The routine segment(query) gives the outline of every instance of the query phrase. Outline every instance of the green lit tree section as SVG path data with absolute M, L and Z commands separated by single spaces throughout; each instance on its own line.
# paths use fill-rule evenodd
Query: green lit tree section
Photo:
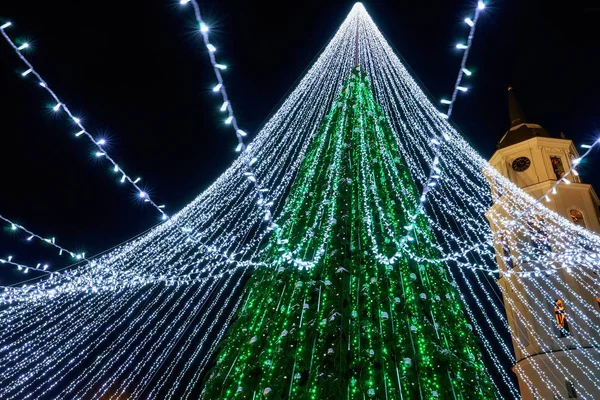
M 204 383 L 203 399 L 256 399 L 260 398 L 341 399 L 387 398 L 398 399 L 489 399 L 495 397 L 477 345 L 461 309 L 458 297 L 444 270 L 434 265 L 417 263 L 399 253 L 399 241 L 410 228 L 411 241 L 407 242 L 411 253 L 435 258 L 435 242 L 423 218 L 410 225 L 409 213 L 414 210 L 419 195 L 408 171 L 400 157 L 396 142 L 384 115 L 376 102 L 367 76 L 357 68 L 353 72 L 312 143 L 278 220 L 279 226 L 263 253 L 270 267 L 257 270 L 247 285 L 243 307 L 222 344 L 214 365 Z

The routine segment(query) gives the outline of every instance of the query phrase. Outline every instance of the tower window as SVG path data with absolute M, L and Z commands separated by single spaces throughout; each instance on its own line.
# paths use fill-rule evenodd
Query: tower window
M 572 221 L 577 225 L 585 228 L 586 227 L 583 215 L 579 210 L 573 209 L 569 211 Z
M 568 379 L 567 381 L 566 379 L 565 384 L 567 391 L 567 398 L 569 399 L 573 399 L 578 398 L 577 393 L 573 384 Z
M 553 170 L 555 174 L 557 180 L 562 178 L 563 177 L 565 173 L 565 169 L 564 169 L 561 157 L 557 156 L 551 156 L 550 158 Z
M 559 331 L 560 337 L 566 337 L 570 336 L 570 331 L 568 323 L 566 317 L 566 312 L 565 308 L 564 303 L 561 299 L 557 299 L 554 304 L 554 310 L 557 327 Z

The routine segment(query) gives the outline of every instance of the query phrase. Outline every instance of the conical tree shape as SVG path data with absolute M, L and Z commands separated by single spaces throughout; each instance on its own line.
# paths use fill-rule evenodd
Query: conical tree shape
M 356 67 L 312 143 L 278 220 L 279 226 L 268 245 L 269 259 L 265 260 L 271 267 L 256 271 L 247 285 L 243 306 L 222 345 L 214 366 L 205 379 L 204 399 L 259 398 L 335 399 L 391 398 L 396 399 L 490 399 L 495 397 L 478 348 L 459 304 L 458 295 L 443 269 L 431 264 L 414 262 L 404 251 L 427 258 L 435 258 L 435 243 L 423 218 L 412 219 L 419 195 L 408 170 L 404 165 L 386 119 L 376 102 L 367 76 Z

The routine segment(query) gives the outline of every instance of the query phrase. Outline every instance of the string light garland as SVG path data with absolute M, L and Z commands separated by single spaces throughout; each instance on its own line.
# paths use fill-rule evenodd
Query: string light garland
M 238 141 L 236 152 L 251 152 L 251 146 L 246 145 L 245 140 L 247 133 L 240 129 L 225 87 L 221 71 L 227 69 L 226 65 L 221 64 L 216 61 L 215 53 L 216 49 L 209 39 L 209 26 L 203 19 L 197 0 L 184 0 L 179 3 L 185 5 L 191 3 L 197 23 L 205 45 L 208 51 L 209 58 L 216 78 L 218 83 L 213 87 L 212 91 L 216 93 L 220 93 L 223 101 L 220 111 L 227 112 L 228 116 L 224 122 L 228 125 L 231 125 Z M 264 219 L 268 224 L 268 229 L 272 230 L 276 228 L 276 224 L 272 223 L 272 214 L 270 208 L 272 203 L 264 198 L 269 189 L 262 186 L 256 177 L 254 164 L 258 161 L 258 157 L 244 158 L 246 170 L 244 174 L 252 184 L 258 198 L 257 205 L 263 209 Z
M 79 130 L 73 135 L 78 138 L 84 135 L 96 150 L 95 154 L 97 158 L 102 158 L 108 161 L 112 166 L 113 170 L 121 175 L 120 183 L 127 182 L 134 187 L 138 196 L 157 210 L 163 220 L 168 218 L 167 214 L 163 211 L 164 206 L 156 204 L 146 191 L 141 188 L 138 184 L 141 178 L 131 178 L 116 162 L 109 154 L 105 146 L 106 142 L 104 139 L 95 137 L 85 128 L 80 118 L 74 115 L 63 101 L 61 101 L 54 91 L 50 87 L 46 80 L 41 77 L 22 52 L 29 47 L 23 45 L 17 46 L 8 35 L 5 30 L 13 24 L 7 22 L 0 27 L 0 33 L 12 48 L 28 69 L 24 71 L 21 75 L 25 77 L 31 74 L 37 79 L 39 85 L 51 96 L 55 103 L 53 107 L 54 112 L 64 111 Z

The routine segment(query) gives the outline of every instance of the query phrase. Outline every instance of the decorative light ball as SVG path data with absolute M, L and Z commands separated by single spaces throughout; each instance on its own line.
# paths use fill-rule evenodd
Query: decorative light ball
M 435 391 L 433 391 L 432 394 L 432 396 L 437 398 L 438 397 L 439 397 L 437 392 Z
M 283 267 L 279 267 L 277 271 L 280 273 L 284 271 L 284 268 Z
M 411 273 L 410 276 L 410 277 L 414 282 L 417 278 L 417 277 L 415 273 Z
M 402 301 L 401 300 L 399 297 L 395 297 L 394 300 L 396 303 L 397 304 L 398 304 Z
M 251 338 L 250 341 L 251 344 L 255 343 L 257 341 L 257 337 L 255 336 Z
M 445 295 L 446 299 L 450 300 L 451 298 L 450 294 L 447 294 Z
M 333 348 L 328 348 L 327 354 L 328 353 L 329 354 L 333 354 L 334 352 Z
M 370 355 L 374 355 L 375 353 L 373 349 L 370 349 L 369 352 Z
M 283 330 L 281 334 L 282 338 L 283 337 L 287 336 L 288 332 L 287 330 Z
M 417 330 L 416 325 L 415 327 L 414 325 L 410 327 L 410 329 L 413 333 L 414 332 Z
M 269 387 L 268 387 L 264 389 L 263 394 L 263 395 L 267 395 L 273 390 Z
M 309 304 L 305 303 L 304 302 L 303 309 L 307 310 L 305 309 L 309 309 Z
M 410 366 L 412 365 L 412 359 L 410 358 L 404 358 L 404 361 L 405 365 Z
M 358 316 L 358 314 L 356 310 L 353 310 L 351 314 L 352 318 L 357 318 Z
M 323 283 L 327 286 L 328 286 L 332 284 L 332 282 L 328 280 L 327 280 Z
M 467 328 L 472 331 L 473 329 L 472 325 L 470 324 L 466 324 Z
M 371 283 L 376 283 L 377 282 L 377 278 L 376 277 L 372 277 L 371 279 Z
M 385 320 L 388 319 L 388 313 L 386 312 L 381 312 L 381 318 Z
M 241 386 L 237 388 L 237 391 L 238 393 L 243 391 L 243 389 Z
M 435 298 L 436 301 L 440 301 L 441 299 L 439 295 L 436 295 Z
M 296 288 L 300 288 L 303 284 L 302 281 L 297 281 L 299 282 L 296 282 L 295 286 Z
M 294 377 L 295 377 L 296 381 L 297 380 L 301 379 L 301 375 L 300 373 L 296 373 Z
M 375 390 L 372 388 L 371 387 L 368 391 L 368 396 L 370 397 L 374 397 L 375 395 Z
M 420 296 L 420 297 L 422 300 L 426 300 L 427 298 L 427 297 L 425 293 L 421 293 Z

